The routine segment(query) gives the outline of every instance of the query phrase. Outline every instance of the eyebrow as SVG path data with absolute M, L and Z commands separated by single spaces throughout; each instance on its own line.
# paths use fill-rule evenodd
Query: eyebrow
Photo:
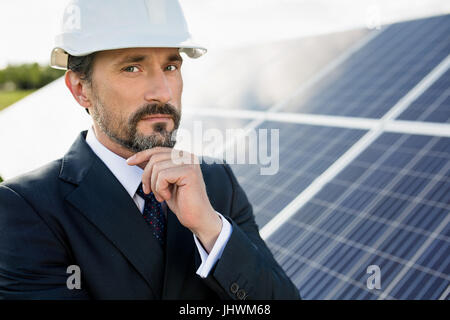
M 124 64 L 141 62 L 145 60 L 147 56 L 143 55 L 127 55 L 121 59 L 115 63 L 114 62 L 114 66 L 120 66 Z
M 169 56 L 167 60 L 169 62 L 173 62 L 177 61 L 179 62 L 183 62 L 183 61 L 182 57 L 178 54 L 173 54 Z
M 148 58 L 144 55 L 127 55 L 114 64 L 114 66 L 120 66 L 126 64 L 132 63 L 136 63 L 144 61 Z M 167 62 L 174 62 L 178 61 L 178 62 L 182 63 L 183 61 L 182 57 L 178 54 L 171 54 L 171 55 L 167 57 Z

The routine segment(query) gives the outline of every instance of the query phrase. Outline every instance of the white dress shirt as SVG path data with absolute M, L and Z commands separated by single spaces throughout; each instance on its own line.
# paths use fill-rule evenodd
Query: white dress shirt
M 129 166 L 125 159 L 114 153 L 101 144 L 96 137 L 92 127 L 87 132 L 86 141 L 93 151 L 104 163 L 122 185 L 136 204 L 141 213 L 143 213 L 145 200 L 135 193 L 142 179 L 143 170 L 137 166 Z M 216 212 L 220 217 L 222 221 L 222 228 L 218 238 L 209 254 L 205 251 L 197 237 L 193 234 L 194 241 L 201 257 L 202 263 L 196 272 L 201 278 L 206 278 L 214 265 L 220 258 L 225 247 L 232 232 L 232 226 L 220 213 Z M 166 205 L 164 201 L 162 205 L 167 215 Z

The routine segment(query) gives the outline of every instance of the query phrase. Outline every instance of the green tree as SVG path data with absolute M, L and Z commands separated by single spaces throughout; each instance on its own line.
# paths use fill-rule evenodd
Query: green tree
M 9 85 L 13 84 L 16 89 L 26 90 L 31 89 L 38 89 L 63 75 L 65 71 L 53 69 L 49 66 L 42 66 L 37 63 L 28 63 L 30 64 L 13 65 L 9 65 L 4 69 L 0 71 L 0 89 L 4 88 Z

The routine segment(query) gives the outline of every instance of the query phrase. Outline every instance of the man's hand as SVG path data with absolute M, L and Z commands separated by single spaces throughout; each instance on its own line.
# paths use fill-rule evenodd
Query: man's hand
M 211 205 L 206 193 L 206 189 L 203 178 L 198 159 L 196 156 L 187 152 L 169 148 L 158 147 L 139 152 L 127 160 L 128 165 L 137 165 L 144 170 L 142 178 L 143 190 L 147 195 L 152 191 L 159 202 L 165 201 L 169 207 L 176 215 L 181 224 L 191 230 L 198 238 L 208 253 L 210 252 L 222 228 L 222 221 Z

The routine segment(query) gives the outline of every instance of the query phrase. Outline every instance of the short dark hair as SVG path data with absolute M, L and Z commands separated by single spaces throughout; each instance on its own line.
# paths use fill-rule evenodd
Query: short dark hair
M 81 79 L 86 81 L 91 84 L 93 68 L 93 64 L 95 56 L 95 53 L 91 53 L 91 54 L 83 56 L 73 56 L 69 54 L 68 57 L 68 69 L 72 70 L 73 71 L 79 75 Z
M 68 69 L 74 72 L 79 75 L 80 79 L 84 80 L 90 85 L 92 84 L 92 80 L 93 66 L 95 56 L 95 52 L 88 55 L 82 56 L 76 56 L 68 55 Z M 89 114 L 89 110 L 86 108 L 87 113 Z

